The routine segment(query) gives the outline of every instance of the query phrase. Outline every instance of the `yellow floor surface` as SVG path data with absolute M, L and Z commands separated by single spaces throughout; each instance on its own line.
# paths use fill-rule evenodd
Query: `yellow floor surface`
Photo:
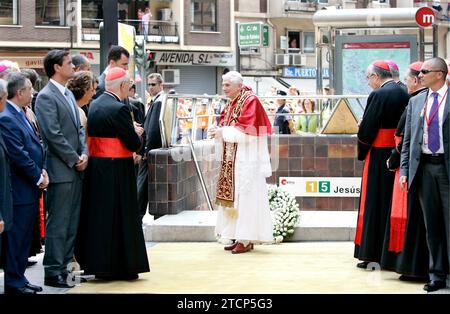
M 357 261 L 352 257 L 354 245 L 350 242 L 306 242 L 304 243 L 284 243 L 277 245 L 265 245 L 255 246 L 255 250 L 249 253 L 235 255 L 223 250 L 223 245 L 216 243 L 160 243 L 148 249 L 151 272 L 140 275 L 140 279 L 133 281 L 116 281 L 112 282 L 93 280 L 71 289 L 69 293 L 161 293 L 165 294 L 180 293 L 340 293 L 425 293 L 422 289 L 424 283 L 401 282 L 398 274 L 386 271 L 369 271 L 356 268 Z

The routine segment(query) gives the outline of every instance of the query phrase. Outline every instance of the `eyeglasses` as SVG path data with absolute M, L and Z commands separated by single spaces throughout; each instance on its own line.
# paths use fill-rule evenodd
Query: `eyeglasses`
M 366 76 L 366 79 L 369 79 L 376 74 L 373 73 L 371 74 Z
M 443 71 L 439 70 L 435 70 L 421 69 L 420 72 L 421 73 L 425 75 L 431 72 L 441 72 L 446 73 Z
M 148 83 L 148 86 L 155 86 L 159 84 L 156 83 Z

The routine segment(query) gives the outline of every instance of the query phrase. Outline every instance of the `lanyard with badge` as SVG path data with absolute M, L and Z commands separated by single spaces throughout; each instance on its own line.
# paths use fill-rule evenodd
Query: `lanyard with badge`
M 427 116 L 427 110 L 429 99 L 429 91 L 425 100 L 423 112 L 425 117 L 424 116 L 427 127 L 424 130 L 423 140 L 425 145 L 428 146 L 428 129 L 431 123 L 437 114 L 439 114 L 439 110 L 443 102 L 447 95 L 448 91 L 448 88 L 446 91 L 434 112 L 430 112 Z

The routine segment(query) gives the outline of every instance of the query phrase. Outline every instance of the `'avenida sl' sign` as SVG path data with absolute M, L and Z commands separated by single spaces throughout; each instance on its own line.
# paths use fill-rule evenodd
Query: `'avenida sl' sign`
M 279 177 L 279 184 L 280 188 L 290 192 L 292 195 L 302 197 L 359 197 L 360 195 L 361 178 L 357 177 L 283 177 Z

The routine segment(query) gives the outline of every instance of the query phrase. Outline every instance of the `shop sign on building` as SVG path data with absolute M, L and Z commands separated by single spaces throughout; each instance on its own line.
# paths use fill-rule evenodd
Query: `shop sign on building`
M 156 52 L 156 60 L 155 58 L 156 65 L 190 65 L 213 66 L 234 66 L 235 62 L 234 57 L 232 53 L 218 53 L 214 52 L 210 53 L 204 52 L 190 52 L 168 51 L 163 51 L 161 52 Z
M 308 67 L 285 67 L 283 71 L 283 75 L 284 77 L 295 78 L 316 78 L 317 71 L 316 68 Z M 329 78 L 329 68 L 323 68 L 322 70 L 322 74 L 323 78 Z

